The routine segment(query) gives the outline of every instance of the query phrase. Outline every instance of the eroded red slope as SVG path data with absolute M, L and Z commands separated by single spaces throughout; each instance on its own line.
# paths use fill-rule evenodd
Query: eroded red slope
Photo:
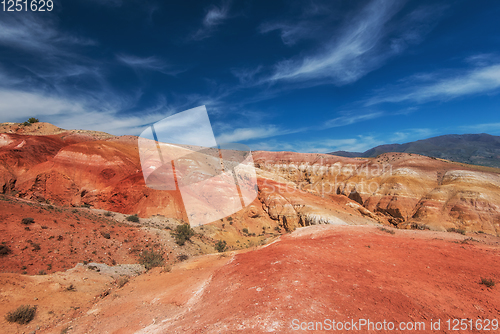
M 490 289 L 479 283 L 482 277 L 497 277 L 500 273 L 500 255 L 498 238 L 479 234 L 474 241 L 461 242 L 466 238 L 457 234 L 416 231 L 398 231 L 393 235 L 370 226 L 343 226 L 323 225 L 304 228 L 282 237 L 279 241 L 259 249 L 238 254 L 232 258 L 202 257 L 175 269 L 170 273 L 162 273 L 158 270 L 137 278 L 117 297 L 99 302 L 88 314 L 74 321 L 72 325 L 74 333 L 86 333 L 92 331 L 104 331 L 120 333 L 260 333 L 267 332 L 290 333 L 293 320 L 306 321 L 322 321 L 327 318 L 342 321 L 364 318 L 376 322 L 385 320 L 395 322 L 425 322 L 429 333 L 430 319 L 445 321 L 454 318 L 483 319 L 497 318 L 500 311 L 500 290 L 495 287 Z M 439 332 L 447 332 L 443 326 Z

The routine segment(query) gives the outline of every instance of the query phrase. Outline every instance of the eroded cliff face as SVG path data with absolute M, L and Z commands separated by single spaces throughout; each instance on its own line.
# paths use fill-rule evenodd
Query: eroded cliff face
M 26 199 L 66 206 L 86 206 L 129 214 L 136 213 L 141 217 L 148 217 L 158 214 L 187 221 L 181 196 L 178 191 L 160 191 L 146 187 L 143 179 L 137 145 L 137 139 L 132 137 L 109 137 L 92 134 L 59 132 L 48 136 L 39 136 L 12 134 L 2 134 L 0 153 L 3 159 L 0 167 L 2 192 Z M 295 184 L 279 178 L 275 173 L 267 175 L 261 170 L 258 179 L 259 196 L 252 205 L 241 211 L 242 223 L 252 232 L 254 226 L 262 226 L 269 229 L 283 229 L 290 231 L 298 227 L 319 224 L 363 224 L 376 223 L 377 219 L 354 201 L 340 195 L 322 196 L 310 190 L 303 191 Z M 275 226 L 269 225 L 274 221 Z
M 259 189 L 259 198 L 265 211 L 271 219 L 278 221 L 280 225 L 288 231 L 294 230 L 299 227 L 324 224 L 346 225 L 359 224 L 378 224 L 377 218 L 357 203 L 343 196 L 337 195 L 329 195 L 323 196 L 317 193 L 307 192 L 301 190 L 293 184 L 287 184 L 264 178 L 260 178 L 258 183 Z
M 315 154 L 302 154 L 286 152 L 254 152 L 254 158 L 261 174 L 283 182 L 289 182 L 299 189 L 312 194 L 318 194 L 324 197 L 342 195 L 354 202 L 359 203 L 365 210 L 364 215 L 401 228 L 427 228 L 442 230 L 453 228 L 471 231 L 482 231 L 494 234 L 500 234 L 500 176 L 495 169 L 453 163 L 416 155 L 400 153 L 385 154 L 373 159 L 357 159 Z
M 88 206 L 127 214 L 136 213 L 143 217 L 159 214 L 180 219 L 185 218 L 184 209 L 178 192 L 153 190 L 146 187 L 142 175 L 137 146 L 135 141 L 125 141 L 119 138 L 112 138 L 108 140 L 90 140 L 84 136 L 64 140 L 60 137 L 68 135 L 64 134 L 49 136 L 28 136 L 13 134 L 1 134 L 0 149 L 1 164 L 0 169 L 0 189 L 2 193 L 14 195 L 22 198 L 61 205 L 76 206 Z
M 458 164 L 422 156 L 401 153 L 385 154 L 373 159 L 348 158 L 316 154 L 303 154 L 288 152 L 253 152 L 254 160 L 257 168 L 259 195 L 251 209 L 247 208 L 243 214 L 251 216 L 256 207 L 289 232 L 297 227 L 321 224 L 391 224 L 400 228 L 429 228 L 439 230 L 454 228 L 500 235 L 500 177 L 497 169 Z M 179 191 L 156 191 L 145 186 L 141 170 L 136 138 L 99 135 L 95 133 L 55 131 L 48 129 L 56 134 L 34 136 L 9 133 L 0 134 L 0 192 L 31 200 L 70 206 L 87 206 L 129 214 L 136 213 L 143 218 L 158 214 L 168 217 L 187 220 Z

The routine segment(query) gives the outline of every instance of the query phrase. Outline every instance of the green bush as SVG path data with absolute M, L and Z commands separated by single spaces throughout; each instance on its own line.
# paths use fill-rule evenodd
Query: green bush
M 227 244 L 225 240 L 219 240 L 216 245 L 215 248 L 218 252 L 224 252 L 226 249 Z
M 36 306 L 24 305 L 22 305 L 15 310 L 8 313 L 5 317 L 5 319 L 9 322 L 14 322 L 22 325 L 28 323 L 34 319 L 36 312 Z
M 194 230 L 191 228 L 189 224 L 183 224 L 177 226 L 175 232 L 171 234 L 173 234 L 175 238 L 178 245 L 183 246 L 187 240 L 188 241 L 195 234 Z
M 248 232 L 249 232 L 247 228 L 243 228 L 242 231 L 243 233 L 248 234 Z
M 145 270 L 149 270 L 155 267 L 159 267 L 164 265 L 164 261 L 163 254 L 161 251 L 149 250 L 145 250 L 140 254 L 139 259 L 139 263 L 143 265 L 147 269 Z
M 137 214 L 136 214 L 129 216 L 125 219 L 128 221 L 134 222 L 137 223 L 139 222 L 139 216 L 138 218 Z
M 39 119 L 32 117 L 28 119 L 28 122 L 31 124 L 40 122 L 39 121 Z

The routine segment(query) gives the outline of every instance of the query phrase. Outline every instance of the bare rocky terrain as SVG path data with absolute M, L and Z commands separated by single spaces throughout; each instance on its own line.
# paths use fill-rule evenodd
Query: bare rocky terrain
M 12 123 L 0 124 L 0 235 L 2 246 L 0 278 L 0 313 L 5 333 L 231 333 L 290 332 L 293 319 L 321 321 L 325 318 L 339 319 L 368 318 L 374 321 L 426 321 L 452 318 L 491 319 L 500 313 L 498 286 L 488 287 L 481 283 L 482 278 L 498 280 L 500 259 L 500 169 L 462 164 L 409 153 L 385 153 L 373 158 L 355 158 L 285 152 L 252 152 L 258 178 L 258 196 L 252 204 L 229 217 L 195 228 L 193 237 L 182 246 L 176 243 L 173 231 L 187 220 L 179 191 L 152 190 L 144 184 L 136 138 L 81 130 L 64 130 L 47 123 L 38 123 L 28 126 Z M 10 324 L 3 317 L 17 307 L 24 304 L 37 305 L 36 317 L 27 325 Z M 152 250 L 163 253 L 164 264 L 148 271 L 139 264 L 142 253 Z M 218 252 L 218 241 L 225 242 L 226 252 Z

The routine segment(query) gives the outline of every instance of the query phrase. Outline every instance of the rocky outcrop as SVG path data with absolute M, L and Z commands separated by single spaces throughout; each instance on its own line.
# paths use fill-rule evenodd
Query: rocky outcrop
M 159 214 L 181 219 L 185 217 L 180 195 L 175 191 L 160 191 L 147 188 L 144 183 L 141 170 L 136 142 L 117 139 L 101 140 L 90 140 L 86 138 L 79 142 L 77 138 L 63 133 L 59 135 L 45 136 L 27 136 L 15 134 L 0 134 L 0 156 L 2 160 L 0 167 L 0 189 L 2 193 L 14 195 L 22 198 L 61 205 L 80 206 L 87 206 L 130 214 L 136 213 L 143 217 Z
M 303 191 L 291 185 L 261 178 L 258 183 L 259 189 L 259 199 L 265 212 L 269 215 L 271 219 L 278 221 L 280 225 L 288 231 L 294 230 L 299 227 L 323 224 L 377 224 L 376 216 L 367 213 L 365 209 L 355 202 L 341 195 L 335 195 L 321 196 L 314 193 Z
M 289 231 L 302 226 L 327 223 L 363 224 L 380 222 L 403 228 L 429 228 L 439 230 L 454 228 L 500 234 L 500 182 L 499 169 L 460 164 L 407 153 L 387 153 L 371 159 L 337 157 L 332 155 L 304 154 L 289 152 L 253 152 L 258 174 L 259 195 L 258 201 L 269 217 Z M 22 135 L 11 131 L 15 127 L 9 125 L 11 133 L 0 133 L 0 192 L 36 201 L 74 206 L 87 206 L 130 214 L 136 213 L 143 217 L 159 214 L 178 219 L 186 219 L 180 192 L 149 189 L 144 183 L 135 136 L 119 137 L 83 131 L 65 131 L 45 125 L 41 128 L 51 135 Z
M 348 158 L 325 155 L 284 152 L 254 152 L 254 158 L 259 169 L 267 175 L 272 174 L 293 184 L 296 188 L 308 193 L 313 193 L 323 196 L 342 195 L 359 204 L 365 209 L 364 216 L 402 228 L 429 228 L 437 230 L 445 230 L 451 228 L 463 229 L 469 231 L 481 231 L 493 234 L 500 234 L 500 181 L 499 170 L 491 168 L 459 164 L 412 154 L 398 153 L 388 153 L 372 159 Z

